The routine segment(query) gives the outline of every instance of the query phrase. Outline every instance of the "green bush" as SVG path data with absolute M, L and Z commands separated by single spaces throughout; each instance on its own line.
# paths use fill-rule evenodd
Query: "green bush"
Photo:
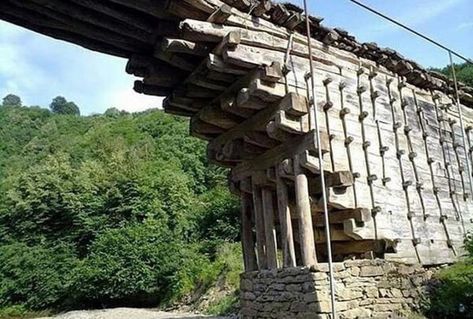
M 473 318 L 473 241 L 466 241 L 466 247 L 470 255 L 467 259 L 443 270 L 439 272 L 436 278 L 439 281 L 432 291 L 430 300 L 428 306 L 428 315 L 434 318 Z
M 180 248 L 183 244 L 177 242 L 170 231 L 158 223 L 149 223 L 131 226 L 120 229 L 109 230 L 100 235 L 91 245 L 89 254 L 73 272 L 72 284 L 69 295 L 73 298 L 69 301 L 72 305 L 85 304 L 112 305 L 117 303 L 134 305 L 147 303 L 156 305 L 166 293 L 176 273 L 181 266 L 183 257 Z
M 67 290 L 70 283 L 71 272 L 75 267 L 77 260 L 72 252 L 72 248 L 65 246 L 59 246 L 55 248 L 48 248 L 40 246 L 30 246 L 20 243 L 5 245 L 0 247 L 0 307 L 6 307 L 21 304 L 28 308 L 34 310 L 57 306 L 61 304 L 67 294 Z
M 207 163 L 205 143 L 188 135 L 188 122 L 160 111 L 151 111 L 135 114 L 112 111 L 103 116 L 97 115 L 86 117 L 61 115 L 39 108 L 0 106 L 0 309 L 7 313 L 27 314 L 29 310 L 52 308 L 58 310 L 82 307 L 96 307 L 120 305 L 155 306 L 160 302 L 178 300 L 198 290 L 205 290 L 223 275 L 228 275 L 234 286 L 241 268 L 238 249 L 228 249 L 239 237 L 238 201 L 226 189 L 226 171 Z

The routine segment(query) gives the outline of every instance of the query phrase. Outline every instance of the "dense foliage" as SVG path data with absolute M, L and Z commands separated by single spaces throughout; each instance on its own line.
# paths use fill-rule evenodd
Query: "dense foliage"
M 239 228 L 237 202 L 226 189 L 226 171 L 207 164 L 204 143 L 188 135 L 188 122 L 156 110 L 132 115 L 112 108 L 103 115 L 80 117 L 77 112 L 52 112 L 43 108 L 2 105 L 0 109 L 0 307 L 23 307 L 28 309 L 65 308 L 116 305 L 153 305 L 182 297 L 199 286 L 207 285 L 227 268 L 221 258 L 222 249 L 238 240 Z
M 69 101 L 63 97 L 61 96 L 56 96 L 58 97 L 54 98 L 50 105 L 50 108 L 53 113 L 67 115 L 80 115 L 80 111 L 78 106 L 73 102 Z
M 468 257 L 464 260 L 448 268 L 441 270 L 437 276 L 438 281 L 434 288 L 427 306 L 427 311 L 430 318 L 473 318 L 473 240 L 469 239 L 466 243 L 465 247 L 468 253 Z
M 473 64 L 464 63 L 462 64 L 455 64 L 455 72 L 458 80 L 472 87 L 473 87 Z M 444 74 L 450 77 L 452 77 L 452 71 L 451 66 L 446 66 L 446 67 L 439 69 L 433 69 Z

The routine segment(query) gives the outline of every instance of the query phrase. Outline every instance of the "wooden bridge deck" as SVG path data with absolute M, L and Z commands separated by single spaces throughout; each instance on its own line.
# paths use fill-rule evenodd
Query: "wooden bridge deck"
M 245 264 L 248 270 L 281 266 L 308 265 L 324 259 L 326 238 L 321 210 L 321 191 L 318 177 L 322 168 L 327 174 L 331 229 L 335 259 L 374 256 L 428 265 L 452 262 L 462 254 L 462 241 L 466 232 L 473 229 L 473 209 L 465 156 L 472 157 L 473 89 L 460 84 L 460 96 L 466 123 L 467 150 L 463 146 L 457 108 L 452 99 L 453 89 L 451 81 L 441 75 L 427 71 L 393 50 L 380 48 L 375 43 L 360 43 L 345 30 L 325 28 L 318 17 L 310 17 L 314 52 L 317 107 L 320 113 L 321 146 L 315 142 L 308 95 L 309 81 L 307 77 L 309 59 L 304 18 L 299 8 L 291 5 L 274 4 L 266 0 L 102 0 L 5 0 L 0 3 L 0 18 L 23 27 L 100 52 L 129 59 L 126 71 L 143 79 L 135 82 L 136 92 L 166 97 L 164 107 L 168 113 L 191 117 L 191 134 L 209 141 L 208 158 L 217 164 L 231 168 L 230 186 L 241 197 Z M 325 166 L 320 168 L 316 157 L 318 148 L 323 149 Z M 283 251 L 283 260 L 278 259 L 278 249 Z

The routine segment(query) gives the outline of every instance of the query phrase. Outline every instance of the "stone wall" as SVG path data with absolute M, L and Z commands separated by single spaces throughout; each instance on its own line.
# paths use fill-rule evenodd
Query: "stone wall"
M 334 275 L 336 283 L 336 289 L 337 311 L 340 318 L 397 318 L 410 311 L 418 309 L 423 296 L 435 270 L 421 267 L 390 262 L 383 260 L 352 260 L 334 264 Z M 330 311 L 330 292 L 328 270 L 328 264 L 321 264 L 311 268 L 289 268 L 248 272 L 241 275 L 241 317 L 245 319 L 254 318 L 315 318 L 328 319 Z

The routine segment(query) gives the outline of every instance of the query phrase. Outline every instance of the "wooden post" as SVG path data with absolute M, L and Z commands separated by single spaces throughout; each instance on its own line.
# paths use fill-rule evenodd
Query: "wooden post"
M 266 248 L 266 252 L 268 267 L 270 269 L 274 269 L 278 267 L 277 258 L 277 248 L 276 233 L 274 219 L 274 215 L 273 194 L 272 190 L 265 187 L 261 189 L 263 202 L 263 207 L 265 230 Z
M 261 189 L 253 183 L 252 187 L 252 191 L 254 210 L 255 217 L 256 239 L 256 248 L 258 264 L 259 269 L 266 269 L 267 267 L 266 247 L 265 236 L 265 229 L 264 224 L 263 209 L 261 193 Z
M 317 260 L 315 246 L 314 233 L 312 219 L 307 176 L 301 171 L 299 160 L 299 156 L 295 156 L 294 161 L 295 185 L 296 203 L 299 219 L 299 229 L 300 235 L 301 251 L 303 266 L 309 266 L 317 264 Z
M 281 232 L 281 237 L 283 256 L 283 267 L 296 267 L 296 262 L 295 251 L 293 235 L 292 223 L 288 200 L 288 191 L 287 186 L 281 177 L 280 178 L 279 169 L 277 169 L 277 181 L 276 179 L 277 193 L 278 207 L 280 224 Z
M 241 219 L 242 225 L 241 236 L 242 246 L 244 261 L 245 271 L 252 271 L 257 270 L 257 264 L 255 250 L 255 245 L 253 237 L 252 226 L 252 220 L 253 211 L 252 202 L 249 194 L 241 192 Z

